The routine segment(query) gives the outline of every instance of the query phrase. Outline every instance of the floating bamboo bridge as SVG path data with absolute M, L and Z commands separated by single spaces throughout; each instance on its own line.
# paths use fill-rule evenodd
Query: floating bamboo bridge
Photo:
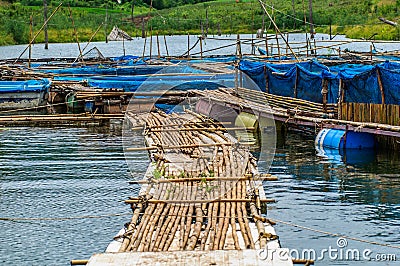
M 165 265 L 186 265 L 190 263 L 196 265 L 291 265 L 298 263 L 309 266 L 313 261 L 292 260 L 287 249 L 281 248 L 278 236 L 273 227 L 274 223 L 265 216 L 266 204 L 275 201 L 266 197 L 263 182 L 277 179 L 269 174 L 260 174 L 257 168 L 256 159 L 250 152 L 247 144 L 237 141 L 222 124 L 202 115 L 189 111 L 183 114 L 168 114 L 159 111 L 143 114 L 127 113 L 130 130 L 143 129 L 146 147 L 126 147 L 126 152 L 130 155 L 142 151 L 148 151 L 151 162 L 142 180 L 132 181 L 141 185 L 139 194 L 124 201 L 131 206 L 133 213 L 131 220 L 116 236 L 104 253 L 94 255 L 84 264 L 91 265 L 154 265 L 159 263 Z M 81 261 L 73 261 L 74 265 Z M 285 255 L 277 256 L 278 252 Z

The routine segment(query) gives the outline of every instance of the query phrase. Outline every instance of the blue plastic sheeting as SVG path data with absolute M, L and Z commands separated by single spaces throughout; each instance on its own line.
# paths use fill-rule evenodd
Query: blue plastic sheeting
M 43 80 L 39 80 L 17 81 L 0 81 L 0 93 L 11 93 L 30 92 L 39 92 L 46 91 L 50 86 L 50 81 L 47 79 L 41 79 Z
M 239 65 L 239 69 L 249 76 L 262 90 L 277 95 L 298 98 L 318 103 L 322 103 L 323 99 L 322 94 L 322 86 L 324 78 L 327 82 L 327 103 L 337 103 L 339 96 L 339 80 L 343 80 L 343 98 L 344 102 L 368 103 L 373 103 L 378 104 L 382 103 L 382 94 L 379 85 L 378 72 L 380 77 L 384 93 L 385 104 L 400 104 L 400 64 L 395 62 L 387 62 L 376 65 L 344 64 L 328 67 L 315 61 L 304 62 L 293 64 L 277 64 L 262 62 L 254 62 L 246 60 L 242 60 Z
M 157 66 L 141 65 L 125 67 L 115 67 L 103 66 L 99 65 L 97 66 L 88 67 L 66 68 L 57 69 L 41 70 L 43 72 L 55 74 L 55 75 L 60 74 L 83 75 L 141 75 L 152 74 L 156 73 L 160 71 L 165 68 L 162 66 Z
M 173 89 L 177 90 L 196 89 L 216 89 L 220 87 L 234 87 L 234 74 L 218 74 L 216 75 L 192 75 L 182 76 L 176 75 L 150 76 L 123 76 L 107 77 L 103 76 L 81 77 L 56 77 L 55 80 L 70 80 L 79 81 L 86 80 L 89 86 L 100 88 L 117 88 L 122 89 L 125 91 L 136 91 L 140 86 L 142 90 L 164 90 Z
M 116 57 L 110 58 L 110 59 L 114 61 L 120 61 L 135 60 L 141 57 L 137 56 L 129 55 L 125 55 L 123 56 Z

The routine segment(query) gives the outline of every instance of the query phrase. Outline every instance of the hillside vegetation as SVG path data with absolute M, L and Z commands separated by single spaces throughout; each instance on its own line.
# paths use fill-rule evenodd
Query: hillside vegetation
M 73 29 L 68 4 L 71 8 L 72 15 L 80 41 L 87 41 L 101 24 L 100 30 L 94 37 L 94 41 L 105 40 L 105 34 L 108 34 L 115 24 L 132 36 L 141 36 L 142 21 L 145 20 L 145 31 L 162 34 L 201 34 L 202 30 L 210 35 L 220 34 L 254 33 L 264 24 L 266 29 L 272 32 L 274 27 L 263 13 L 258 0 L 217 0 L 213 1 L 189 0 L 172 1 L 168 0 L 153 0 L 153 8 L 149 6 L 150 0 L 116 1 L 81 1 L 71 0 L 61 1 L 47 0 L 49 16 L 59 3 L 63 2 L 62 8 L 56 13 L 49 23 L 49 42 L 74 42 Z M 400 0 L 313 0 L 313 20 L 316 32 L 328 33 L 330 23 L 334 34 L 338 33 L 345 34 L 351 38 L 368 38 L 372 36 L 376 39 L 393 40 L 400 40 L 400 26 L 394 27 L 383 23 L 377 18 L 382 17 L 400 24 Z M 32 16 L 33 26 L 33 33 L 37 32 L 43 23 L 43 0 L 24 0 L 22 1 L 0 1 L 0 45 L 19 44 L 29 42 L 30 17 Z M 309 22 L 308 9 L 308 0 L 294 0 L 294 9 L 291 0 L 266 0 L 269 13 L 274 17 L 279 28 L 283 31 L 300 31 L 309 30 L 309 26 L 304 23 L 304 16 Z M 43 43 L 44 37 L 42 32 L 35 41 Z

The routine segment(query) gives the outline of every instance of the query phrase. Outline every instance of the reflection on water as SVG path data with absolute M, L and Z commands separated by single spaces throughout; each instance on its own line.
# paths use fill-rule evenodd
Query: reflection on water
M 68 265 L 70 259 L 86 259 L 96 252 L 102 252 L 115 234 L 130 217 L 129 209 L 121 202 L 131 195 L 131 188 L 126 184 L 129 178 L 121 145 L 121 134 L 119 128 L 105 127 L 96 129 L 74 128 L 8 128 L 0 132 L 0 217 L 72 217 L 90 215 L 102 215 L 112 213 L 125 213 L 129 215 L 96 219 L 80 219 L 45 221 L 0 221 L 0 265 Z M 139 156 L 137 169 L 141 170 L 141 163 L 144 159 Z
M 125 216 L 96 219 L 83 219 L 48 221 L 0 221 L 0 265 L 14 265 L 17 260 L 19 265 L 68 265 L 70 259 L 87 259 L 94 253 L 103 251 L 112 238 L 130 218 L 129 209 L 122 201 L 134 194 L 133 187 L 128 185 L 129 175 L 122 150 L 120 130 L 118 126 L 94 129 L 74 128 L 12 128 L 0 131 L 0 217 L 63 217 L 125 213 Z M 270 171 L 279 177 L 279 181 L 266 183 L 265 188 L 269 198 L 275 198 L 277 203 L 269 205 L 268 217 L 329 232 L 338 233 L 372 241 L 400 246 L 398 227 L 400 221 L 400 200 L 399 153 L 378 151 L 372 160 L 359 160 L 360 156 L 346 155 L 348 163 L 343 163 L 341 155 L 321 156 L 315 151 L 313 138 L 289 134 L 286 141 L 279 141 Z M 331 246 L 335 247 L 337 238 L 287 225 L 278 222 L 276 229 L 283 246 L 292 249 L 313 248 L 317 250 Z M 145 151 L 129 158 L 134 177 L 143 176 L 148 164 L 148 157 Z M 370 249 L 376 252 L 387 252 L 399 254 L 399 250 L 348 240 L 349 248 Z M 267 171 L 270 165 L 260 162 L 261 171 Z M 131 140 L 143 141 L 138 131 L 138 137 Z M 321 265 L 336 264 L 325 260 Z M 340 263 L 345 266 L 351 263 Z M 351 157 L 354 163 L 349 163 Z
M 400 237 L 398 233 L 398 226 L 400 222 L 400 157 L 396 151 L 368 151 L 362 152 L 349 150 L 341 153 L 337 150 L 315 151 L 313 138 L 289 134 L 285 142 L 279 142 L 271 172 L 279 177 L 279 182 L 267 183 L 265 187 L 270 196 L 279 200 L 276 204 L 270 205 L 269 217 L 329 232 L 341 234 L 362 239 L 400 246 Z M 335 246 L 336 237 L 326 235 L 278 223 L 277 230 L 284 246 L 290 248 L 311 248 L 319 250 L 326 248 L 330 245 Z M 349 240 L 349 248 L 370 249 L 376 252 L 388 252 L 400 254 L 398 249 L 390 248 Z M 334 262 L 324 261 L 324 265 L 328 263 Z

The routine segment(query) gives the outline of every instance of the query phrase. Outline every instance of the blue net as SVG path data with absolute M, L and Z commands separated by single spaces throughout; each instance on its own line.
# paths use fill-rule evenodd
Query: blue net
M 387 62 L 382 65 L 384 66 L 379 66 L 379 70 L 386 104 L 391 104 L 400 105 L 400 64 L 398 63 L 391 63 Z
M 354 75 L 353 73 L 349 74 L 345 72 L 340 72 L 339 75 L 342 78 L 344 86 L 343 89 L 344 94 L 344 98 L 343 102 L 368 103 L 374 103 L 378 104 L 382 103 L 381 98 L 381 94 L 378 83 L 377 73 L 375 68 Z
M 380 78 L 385 100 L 385 104 L 400 104 L 400 63 L 394 62 L 387 62 L 376 65 L 344 64 L 328 67 L 316 61 L 303 62 L 294 64 L 290 63 L 279 64 L 262 62 L 254 62 L 246 60 L 242 60 L 239 65 L 239 69 L 245 73 L 264 91 L 281 96 L 293 97 L 319 103 L 322 103 L 322 88 L 324 78 L 327 82 L 327 103 L 337 103 L 339 96 L 339 80 L 343 80 L 343 88 L 344 102 L 369 103 L 373 103 L 378 104 L 382 103 L 382 95 L 379 83 Z

